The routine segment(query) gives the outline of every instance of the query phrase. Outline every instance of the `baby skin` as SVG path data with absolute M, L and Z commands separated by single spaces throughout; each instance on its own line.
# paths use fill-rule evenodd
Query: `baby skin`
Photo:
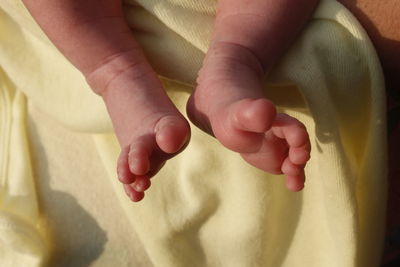
M 317 4 L 318 0 L 219 0 L 213 36 L 194 90 L 187 104 L 187 114 L 193 124 L 216 138 L 225 147 L 240 154 L 249 164 L 268 173 L 285 175 L 287 188 L 292 191 L 302 190 L 305 181 L 304 168 L 310 157 L 310 144 L 307 132 L 303 124 L 294 118 L 284 114 L 277 114 L 274 104 L 264 97 L 262 79 L 276 61 L 285 51 L 307 22 Z M 121 149 L 117 165 L 118 177 L 131 201 L 140 201 L 144 196 L 144 191 L 150 187 L 150 178 L 158 172 L 167 160 L 181 152 L 190 140 L 190 125 L 173 104 L 166 94 L 156 74 L 148 62 L 124 19 L 121 0 L 23 0 L 26 6 L 46 34 L 70 62 L 80 70 L 93 90 L 102 97 L 111 118 Z

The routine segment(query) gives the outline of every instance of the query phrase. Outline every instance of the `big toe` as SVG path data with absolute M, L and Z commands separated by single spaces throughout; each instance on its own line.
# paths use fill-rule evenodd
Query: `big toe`
M 166 116 L 160 119 L 156 126 L 155 131 L 156 137 L 156 141 L 160 149 L 166 153 L 171 154 L 179 152 L 186 145 L 190 138 L 190 127 L 187 121 L 183 117 L 172 115 Z
M 235 104 L 232 111 L 232 121 L 236 128 L 240 130 L 258 133 L 263 133 L 270 129 L 275 119 L 276 113 L 275 105 L 267 99 L 261 99 L 244 99 Z

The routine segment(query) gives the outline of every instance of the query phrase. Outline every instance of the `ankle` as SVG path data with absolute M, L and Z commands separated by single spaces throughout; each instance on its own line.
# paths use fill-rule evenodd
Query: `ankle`
M 135 50 L 131 50 L 113 54 L 105 58 L 91 70 L 84 73 L 87 82 L 95 93 L 103 97 L 113 88 L 121 87 L 119 86 L 115 86 L 116 83 L 123 83 L 134 84 L 145 78 L 146 80 L 151 79 L 146 77 L 153 72 L 151 68 L 147 63 L 145 58 Z
M 248 48 L 238 44 L 227 42 L 219 41 L 213 43 L 212 42 L 204 62 L 204 66 L 212 65 L 216 65 L 220 67 L 224 66 L 230 69 L 230 71 L 243 71 L 244 68 L 256 75 L 260 79 L 264 76 L 265 72 L 261 63 L 260 59 Z

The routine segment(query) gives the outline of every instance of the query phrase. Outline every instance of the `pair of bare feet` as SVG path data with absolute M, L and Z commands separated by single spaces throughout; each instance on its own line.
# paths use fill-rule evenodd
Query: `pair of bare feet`
M 298 120 L 283 114 L 277 114 L 274 104 L 264 97 L 262 83 L 265 69 L 269 69 L 305 26 L 319 0 L 292 1 L 288 0 L 254 0 L 250 1 L 236 0 L 218 0 L 213 36 L 202 69 L 199 74 L 198 83 L 187 104 L 188 117 L 196 126 L 218 139 L 223 146 L 240 154 L 243 159 L 258 169 L 275 174 L 285 174 L 287 187 L 293 191 L 300 191 L 304 185 L 304 167 L 310 156 L 310 143 L 306 129 Z M 121 0 L 59 0 L 22 0 L 46 34 L 68 60 L 80 70 L 93 90 L 102 96 L 112 121 L 122 151 L 117 164 L 117 172 L 127 194 L 134 202 L 144 198 L 144 192 L 150 185 L 150 178 L 156 174 L 166 161 L 184 149 L 190 138 L 190 125 L 167 96 L 155 72 L 147 61 L 126 20 Z
M 187 114 L 193 124 L 218 139 L 222 145 L 231 150 L 240 153 L 244 160 L 255 167 L 269 173 L 285 175 L 287 188 L 292 191 L 300 191 L 304 185 L 304 167 L 310 156 L 310 143 L 306 129 L 303 124 L 294 118 L 284 114 L 277 114 L 274 104 L 264 97 L 262 84 L 263 70 L 258 60 L 251 52 L 240 46 L 223 42 L 211 45 L 198 78 L 198 83 L 187 104 Z M 103 95 L 122 149 L 117 165 L 118 178 L 124 185 L 125 191 L 132 201 L 140 201 L 144 196 L 144 191 L 150 187 L 150 178 L 158 172 L 167 160 L 176 155 L 184 149 L 190 138 L 190 125 L 166 95 L 156 75 L 151 68 L 143 67 L 139 65 L 134 66 L 134 73 L 126 70 L 110 83 L 108 89 Z

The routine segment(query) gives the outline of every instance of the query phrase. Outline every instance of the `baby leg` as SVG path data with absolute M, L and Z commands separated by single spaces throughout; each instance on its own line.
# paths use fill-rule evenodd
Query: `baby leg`
M 246 161 L 256 167 L 267 172 L 277 174 L 285 173 L 287 180 L 287 187 L 294 192 L 302 189 L 304 185 L 304 167 L 310 156 L 310 143 L 306 129 L 299 121 L 285 114 L 277 114 L 273 103 L 266 99 L 263 92 L 262 80 L 265 73 L 285 50 L 304 25 L 311 14 L 317 1 L 298 1 L 282 0 L 278 1 L 266 0 L 243 1 L 237 0 L 221 0 L 219 3 L 213 38 L 208 52 L 198 79 L 198 86 L 190 98 L 187 109 L 190 119 L 200 128 L 213 135 L 226 147 L 241 154 Z
M 188 141 L 190 134 L 189 124 L 178 111 L 166 94 L 156 74 L 150 66 L 138 44 L 134 39 L 122 13 L 122 4 L 120 0 L 66 0 L 62 1 L 46 0 L 23 0 L 33 16 L 51 40 L 55 44 L 68 60 L 80 70 L 94 91 L 102 96 L 110 116 L 122 150 L 117 165 L 117 170 L 120 181 L 124 184 L 125 190 L 133 201 L 138 201 L 143 198 L 144 192 L 150 185 L 149 179 L 161 168 L 165 161 L 180 152 Z

